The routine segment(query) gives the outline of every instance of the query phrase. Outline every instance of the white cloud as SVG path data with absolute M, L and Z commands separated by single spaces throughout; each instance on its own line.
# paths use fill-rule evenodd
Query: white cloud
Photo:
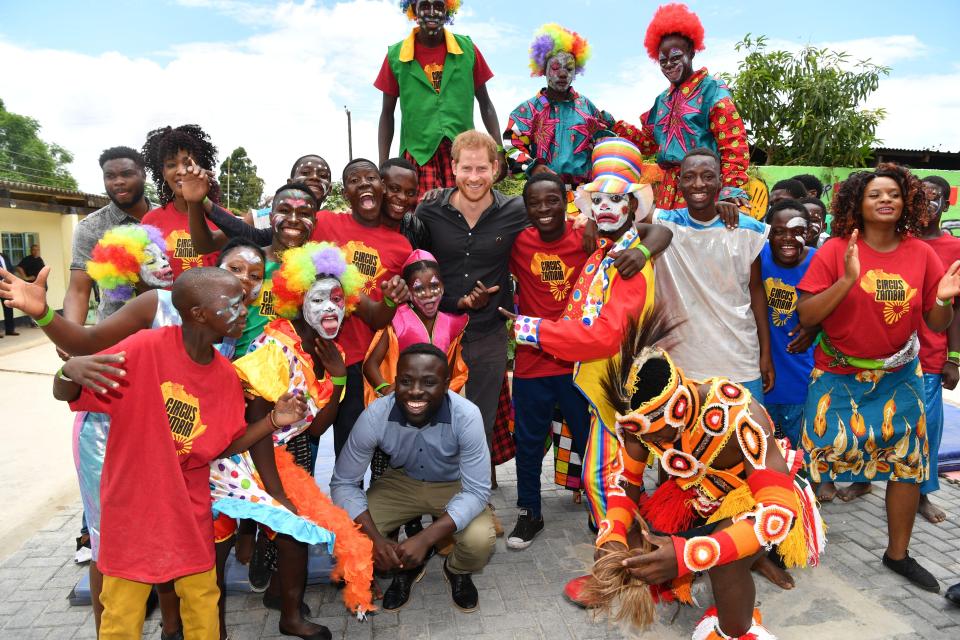
M 273 7 L 233 0 L 179 0 L 180 4 L 212 8 L 242 22 L 259 25 L 257 34 L 239 42 L 199 42 L 173 47 L 156 61 L 113 53 L 85 55 L 67 51 L 27 48 L 0 40 L 0 86 L 7 109 L 35 117 L 43 126 L 42 136 L 71 150 L 77 158 L 71 168 L 83 189 L 100 193 L 103 185 L 96 159 L 103 148 L 120 144 L 139 147 L 147 131 L 158 126 L 198 122 L 211 134 L 223 157 L 240 144 L 246 148 L 270 190 L 285 180 L 293 160 L 306 153 L 323 153 L 337 174 L 347 159 L 345 104 L 352 110 L 354 155 L 376 158 L 380 94 L 371 85 L 388 46 L 408 33 L 410 22 L 397 10 L 395 0 L 352 0 L 329 5 L 286 2 Z M 960 76 L 923 78 L 900 76 L 883 80 L 874 100 L 887 108 L 888 118 L 879 131 L 887 144 L 914 147 L 941 144 L 947 149 L 960 149 L 960 125 L 955 124 L 960 92 Z M 663 76 L 639 46 L 634 57 L 615 63 L 594 59 L 576 87 L 617 117 L 635 122 L 665 87 Z M 489 88 L 503 125 L 511 108 L 535 92 L 540 84 L 526 74 L 524 65 L 529 34 L 495 17 L 479 19 L 467 5 L 457 19 L 454 30 L 474 36 L 484 51 L 516 51 L 517 65 L 496 71 Z M 887 64 L 921 55 L 925 49 L 914 36 L 892 36 L 830 44 L 857 57 L 870 57 Z M 734 71 L 741 55 L 733 50 L 733 41 L 711 40 L 697 61 L 714 71 Z M 797 43 L 773 41 L 771 47 L 798 48 Z

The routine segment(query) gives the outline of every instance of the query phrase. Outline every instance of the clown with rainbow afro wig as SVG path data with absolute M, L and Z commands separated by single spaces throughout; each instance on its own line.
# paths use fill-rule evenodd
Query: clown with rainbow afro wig
M 417 8 L 418 0 L 400 0 L 400 8 L 411 21 L 418 21 Z M 461 0 L 445 0 L 446 16 L 444 23 L 448 24 L 452 24 L 454 15 L 459 11 L 461 4 Z
M 347 382 L 343 351 L 334 341 L 344 317 L 358 305 L 363 278 L 354 265 L 348 264 L 342 250 L 336 244 L 311 242 L 284 251 L 280 268 L 273 275 L 273 304 L 276 317 L 251 344 L 248 352 L 233 364 L 255 411 L 270 412 L 281 395 L 292 393 L 304 399 L 308 411 L 299 422 L 273 430 L 273 456 L 256 449 L 214 462 L 210 478 L 214 510 L 236 519 L 249 518 L 302 544 L 322 544 L 337 559 L 332 576 L 345 582 L 342 597 L 347 609 L 361 617 L 375 609 L 370 588 L 373 575 L 373 549 L 371 540 L 360 531 L 346 512 L 333 504 L 311 477 L 310 456 L 294 455 L 290 451 L 309 451 L 301 447 L 308 433 L 316 438 L 333 424 Z M 282 604 L 295 610 L 304 597 L 302 579 L 291 589 L 284 588 Z M 290 547 L 279 546 L 281 568 L 287 566 L 284 553 Z M 275 466 L 276 474 L 259 472 Z M 268 479 L 279 477 L 279 486 Z M 293 504 L 295 513 L 285 505 Z
M 174 275 L 166 255 L 166 244 L 159 228 L 148 225 L 121 225 L 109 229 L 98 242 L 91 253 L 92 259 L 86 264 L 87 272 L 100 288 L 106 298 L 115 301 L 125 301 L 135 296 L 137 284 L 141 282 L 147 287 L 153 289 L 169 287 L 173 283 Z
M 722 186 L 719 199 L 732 203 L 749 214 L 749 197 L 744 188 L 748 181 L 749 151 L 746 138 L 746 127 L 725 84 L 709 74 L 706 68 L 694 69 L 693 60 L 696 53 L 704 50 L 705 31 L 699 17 L 684 4 L 672 3 L 659 6 L 645 32 L 644 45 L 648 56 L 658 63 L 661 71 L 670 84 L 669 88 L 658 96 L 652 108 L 641 116 L 639 127 L 619 120 L 613 128 L 616 134 L 633 142 L 645 156 L 654 156 L 664 173 L 663 178 L 656 190 L 656 207 L 665 210 L 681 209 L 687 206 L 679 188 L 680 165 L 687 153 L 696 148 L 705 147 L 719 154 Z
M 556 23 L 549 23 L 539 27 L 529 48 L 529 66 L 532 77 L 545 76 L 547 86 L 512 111 L 503 138 L 510 170 L 515 173 L 523 172 L 530 176 L 548 170 L 558 174 L 570 191 L 580 185 L 590 181 L 591 155 L 595 142 L 612 135 L 613 117 L 596 107 L 589 99 L 575 91 L 572 86 L 575 76 L 583 72 L 591 53 L 591 47 L 583 36 Z M 573 213 L 575 208 L 570 197 L 568 212 Z M 570 141 L 561 145 L 561 140 Z

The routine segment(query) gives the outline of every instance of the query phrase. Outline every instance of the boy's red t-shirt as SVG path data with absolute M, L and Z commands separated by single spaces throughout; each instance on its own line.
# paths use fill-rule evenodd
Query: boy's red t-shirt
M 925 323 L 921 323 L 919 336 L 921 345 L 920 354 L 921 367 L 924 373 L 940 375 L 947 359 L 948 349 L 946 332 L 935 333 Z M 937 238 L 925 241 L 934 251 L 941 260 L 944 270 L 948 269 L 955 261 L 960 260 L 960 239 L 953 236 L 949 233 L 945 233 Z
M 404 263 L 412 251 L 409 241 L 398 232 L 382 226 L 370 227 L 360 225 L 350 213 L 342 214 L 322 210 L 318 211 L 312 240 L 336 243 L 345 252 L 348 263 L 355 265 L 366 280 L 362 292 L 372 299 L 378 301 L 382 299 L 381 283 L 400 273 Z M 337 341 L 345 353 L 347 366 L 363 361 L 373 337 L 373 330 L 355 313 L 345 319 Z
M 520 314 L 552 320 L 560 319 L 564 311 L 575 280 L 589 256 L 582 248 L 583 230 L 573 228 L 573 222 L 568 220 L 565 233 L 557 241 L 549 243 L 542 241 L 536 228 L 530 227 L 521 232 L 515 240 L 510 259 L 510 270 L 518 282 L 518 305 Z M 518 378 L 533 378 L 568 374 L 572 373 L 573 363 L 559 359 L 541 350 L 521 346 L 516 350 L 514 376 Z
M 206 254 L 200 254 L 195 251 L 189 228 L 189 218 L 187 213 L 177 210 L 172 201 L 160 208 L 149 211 L 142 219 L 142 223 L 158 227 L 161 231 L 167 245 L 167 255 L 175 277 L 179 277 L 183 271 L 200 266 L 216 266 L 217 252 Z M 207 219 L 207 226 L 212 230 L 219 229 Z
M 110 414 L 111 422 L 101 481 L 101 544 L 98 567 L 104 574 L 145 583 L 158 583 L 209 570 L 214 566 L 214 539 L 209 480 L 211 462 L 245 431 L 244 398 L 239 380 L 228 360 L 215 351 L 212 362 L 201 366 L 185 353 L 181 326 L 142 330 L 101 353 L 126 352 L 126 373 L 118 390 L 102 396 L 84 388 L 77 400 L 70 403 L 72 411 L 88 411 Z
M 937 287 L 944 270 L 940 259 L 928 244 L 907 235 L 893 252 L 877 253 L 861 238 L 857 243 L 861 268 L 859 280 L 833 312 L 822 323 L 822 327 L 836 349 L 848 356 L 876 359 L 886 358 L 900 350 L 914 331 L 918 331 L 923 323 L 923 314 L 935 305 Z M 842 277 L 848 239 L 831 238 L 818 250 L 797 289 L 807 293 L 821 293 Z M 815 366 L 821 370 L 843 374 L 857 372 L 855 367 L 830 367 L 831 360 L 818 345 L 815 351 Z

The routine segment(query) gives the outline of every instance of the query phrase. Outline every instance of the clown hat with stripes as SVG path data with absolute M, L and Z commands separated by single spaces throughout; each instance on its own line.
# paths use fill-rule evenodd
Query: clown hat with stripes
M 644 170 L 641 153 L 635 144 L 624 138 L 612 137 L 604 139 L 595 145 L 592 155 L 592 181 L 580 188 L 586 192 L 595 192 L 611 194 L 621 194 L 634 193 L 650 182 L 644 178 Z

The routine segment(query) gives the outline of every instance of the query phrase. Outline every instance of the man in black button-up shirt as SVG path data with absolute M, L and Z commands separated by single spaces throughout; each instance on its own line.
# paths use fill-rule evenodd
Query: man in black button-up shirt
M 529 224 L 522 198 L 506 196 L 491 188 L 499 170 L 496 142 L 489 135 L 472 130 L 458 135 L 453 144 L 453 167 L 457 188 L 442 190 L 442 196 L 420 205 L 416 213 L 430 232 L 432 253 L 437 257 L 445 290 L 440 309 L 449 312 L 469 312 L 470 320 L 465 331 L 462 354 L 470 373 L 466 386 L 466 397 L 480 408 L 489 444 L 493 429 L 499 394 L 506 368 L 506 332 L 504 319 L 496 309 L 500 306 L 512 310 L 508 262 L 515 238 Z M 482 285 L 480 294 L 471 293 L 478 283 Z

